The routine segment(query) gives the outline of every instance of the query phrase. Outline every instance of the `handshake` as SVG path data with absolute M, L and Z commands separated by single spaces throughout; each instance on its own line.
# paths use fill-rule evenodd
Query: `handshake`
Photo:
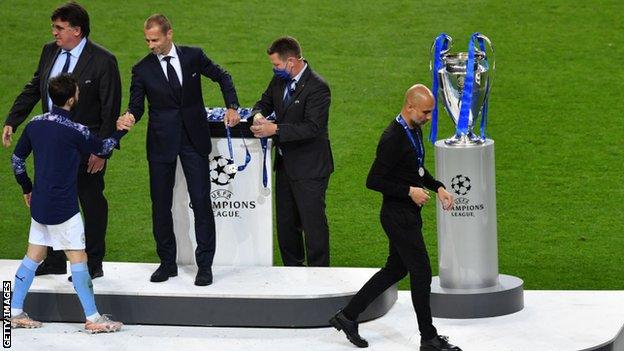
M 127 111 L 117 119 L 116 126 L 117 130 L 122 131 L 129 131 L 136 124 L 136 120 L 133 114 Z M 232 127 L 236 125 L 240 122 L 240 115 L 237 110 L 232 108 L 228 108 L 225 114 L 224 118 L 224 122 L 227 126 Z
M 129 112 L 124 113 L 121 117 L 119 117 L 116 123 L 116 127 L 118 131 L 128 131 L 134 126 L 136 122 L 135 118 L 133 114 Z

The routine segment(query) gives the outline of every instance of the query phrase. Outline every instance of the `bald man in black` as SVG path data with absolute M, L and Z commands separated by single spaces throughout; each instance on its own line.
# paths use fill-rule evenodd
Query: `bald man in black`
M 383 193 L 381 212 L 381 224 L 389 240 L 389 253 L 386 265 L 371 278 L 352 299 L 347 306 L 330 319 L 330 323 L 339 330 L 343 330 L 350 341 L 358 347 L 367 347 L 369 343 L 359 335 L 357 318 L 380 294 L 399 281 L 409 272 L 412 300 L 417 317 L 421 340 L 421 350 L 447 350 L 457 351 L 461 348 L 448 343 L 448 338 L 439 335 L 433 325 L 430 307 L 430 287 L 432 276 L 430 262 L 421 231 L 422 227 L 421 208 L 430 200 L 429 191 L 435 192 L 445 210 L 449 210 L 453 203 L 453 196 L 424 167 L 424 147 L 421 126 L 427 123 L 431 118 L 434 101 L 431 91 L 423 85 L 417 84 L 407 90 L 403 107 L 399 115 L 391 122 L 382 135 L 377 148 L 376 156 L 367 179 L 367 188 Z

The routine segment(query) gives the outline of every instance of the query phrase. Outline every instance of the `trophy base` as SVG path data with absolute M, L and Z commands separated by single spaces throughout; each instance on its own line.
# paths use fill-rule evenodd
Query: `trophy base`
M 459 146 L 476 145 L 480 145 L 484 143 L 486 139 L 482 139 L 478 136 L 471 132 L 467 134 L 457 134 L 452 137 L 445 140 L 444 141 L 445 144 L 451 146 Z
M 508 275 L 500 274 L 498 277 L 499 282 L 493 287 L 477 289 L 450 289 L 441 287 L 439 277 L 433 277 L 431 287 L 431 291 L 430 304 L 433 317 L 442 318 L 463 319 L 492 317 L 505 315 L 517 312 L 523 309 L 524 305 L 523 290 L 523 282 L 520 278 Z

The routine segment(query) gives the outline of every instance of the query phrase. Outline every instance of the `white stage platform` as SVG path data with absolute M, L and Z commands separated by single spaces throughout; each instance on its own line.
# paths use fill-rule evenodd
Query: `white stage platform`
M 179 266 L 178 276 L 161 283 L 150 283 L 149 278 L 159 264 L 104 262 L 104 277 L 93 280 L 96 302 L 101 313 L 109 313 L 129 324 L 179 325 L 184 326 L 265 327 L 317 327 L 328 326 L 330 316 L 347 303 L 359 289 L 378 269 L 367 268 L 248 267 L 213 267 L 214 284 L 200 288 L 193 283 L 197 270 L 196 266 Z M 77 322 L 85 319 L 72 285 L 67 279 L 68 275 L 47 275 L 35 278 L 25 303 L 25 310 L 33 317 L 43 321 L 62 322 Z M 380 317 L 390 309 L 397 297 L 396 284 L 374 301 L 360 318 L 364 321 Z M 19 260 L 0 260 L 0 277 L 4 280 L 14 280 L 14 274 L 20 264 Z
M 620 333 L 618 346 L 611 346 L 603 350 L 624 350 L 624 333 L 621 329 L 624 323 L 624 291 L 525 291 L 525 308 L 520 312 L 507 316 L 488 318 L 455 320 L 434 318 L 435 324 L 441 334 L 449 335 L 452 341 L 467 351 L 507 350 L 528 351 L 555 350 L 591 350 L 600 345 L 612 341 Z M 117 334 L 91 335 L 81 332 L 83 324 L 55 323 L 46 323 L 43 328 L 35 330 L 13 330 L 13 350 L 115 350 L 151 351 L 156 350 L 217 350 L 222 351 L 247 350 L 275 351 L 310 350 L 327 351 L 356 350 L 343 335 L 332 328 L 294 329 L 286 328 L 241 328 L 149 326 L 129 325 Z M 383 317 L 360 325 L 360 333 L 371 343 L 368 349 L 385 351 L 416 350 L 419 340 L 409 292 L 401 291 L 393 308 Z
M 470 319 L 434 319 L 435 324 L 441 334 L 450 336 L 452 341 L 466 350 L 624 350 L 624 291 L 524 291 L 525 306 L 522 311 L 501 317 Z M 212 295 L 217 303 L 223 303 L 220 298 L 228 299 L 267 298 L 285 303 L 300 298 L 313 305 L 336 298 L 348 299 L 377 269 L 347 268 L 215 267 L 215 283 L 207 287 L 197 287 L 192 284 L 195 271 L 190 267 L 181 268 L 179 276 L 159 284 L 149 283 L 148 278 L 156 264 L 105 263 L 105 277 L 94 280 L 94 289 L 98 297 L 120 295 L 127 296 L 129 290 L 136 291 L 135 296 L 153 296 L 189 298 L 193 303 Z M 329 327 L 313 328 L 245 328 L 127 325 L 120 333 L 94 336 L 81 332 L 83 323 L 46 323 L 41 330 L 12 330 L 12 349 L 17 350 L 185 350 L 197 349 L 226 351 L 235 350 L 355 350 L 342 334 Z M 371 350 L 417 350 L 419 339 L 409 291 L 400 291 L 395 305 L 383 316 L 360 325 L 360 334 L 369 341 Z M 61 302 L 65 306 L 79 307 L 67 275 L 36 277 L 32 290 L 36 293 L 56 293 L 56 302 L 61 301 L 57 295 L 68 295 L 75 300 Z M 209 315 L 212 311 L 196 306 L 156 315 L 163 324 L 186 315 Z M 0 260 L 0 277 L 4 280 L 11 280 L 19 262 L 14 260 Z M 100 311 L 107 314 L 106 308 L 100 306 Z M 336 300 L 331 303 L 343 303 Z

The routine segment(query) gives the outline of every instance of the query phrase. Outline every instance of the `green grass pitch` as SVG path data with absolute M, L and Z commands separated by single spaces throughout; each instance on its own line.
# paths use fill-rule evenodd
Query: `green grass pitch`
M 570 1 L 566 0 L 456 1 L 208 1 L 82 1 L 91 15 L 92 39 L 112 51 L 119 59 L 124 93 L 122 107 L 127 106 L 131 66 L 148 52 L 142 36 L 143 19 L 155 12 L 163 12 L 173 21 L 175 42 L 198 46 L 233 75 L 242 106 L 252 106 L 273 74 L 264 50 L 273 39 L 286 33 L 299 39 L 310 65 L 328 80 L 332 90 L 330 131 L 336 166 L 327 195 L 331 237 L 332 266 L 380 267 L 384 262 L 388 244 L 378 219 L 381 195 L 366 189 L 364 185 L 380 132 L 399 111 L 405 89 L 417 81 L 430 85 L 429 49 L 434 37 L 443 30 L 455 39 L 454 50 L 465 50 L 470 33 L 479 31 L 489 36 L 495 45 L 497 68 L 490 100 L 490 135 L 496 142 L 496 176 L 500 272 L 524 278 L 527 289 L 624 289 L 624 216 L 621 203 L 624 198 L 624 122 L 622 118 L 623 82 L 621 63 L 624 56 L 624 3 L 618 0 Z M 106 260 L 111 261 L 157 262 L 151 227 L 145 140 L 145 121 L 125 139 L 122 152 L 116 152 L 108 166 L 106 191 L 110 207 Z M 0 44 L 0 108 L 5 118 L 16 95 L 33 74 L 43 44 L 51 39 L 49 15 L 61 1 L 34 1 L 2 0 L 0 6 L 2 14 Z M 26 249 L 29 217 L 10 167 L 11 148 L 0 151 L 0 258 L 20 259 Z M 424 231 L 435 274 L 438 270 L 434 203 L 424 207 Z M 205 82 L 206 105 L 217 106 L 224 104 L 215 84 Z M 442 111 L 439 136 L 451 136 L 451 122 Z M 428 168 L 434 170 L 433 148 L 427 143 Z M 410 287 L 405 279 L 400 288 Z M 281 262 L 275 250 L 275 263 Z

